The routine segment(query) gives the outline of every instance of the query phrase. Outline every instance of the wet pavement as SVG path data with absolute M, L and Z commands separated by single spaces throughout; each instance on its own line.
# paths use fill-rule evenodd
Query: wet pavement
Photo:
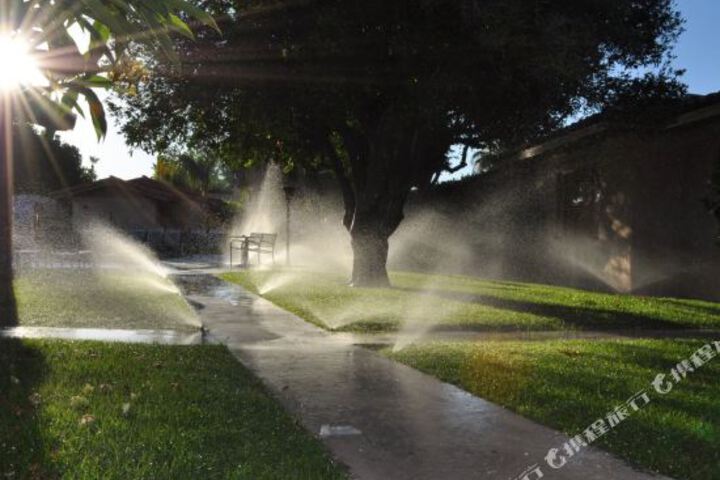
M 161 263 L 172 273 L 182 274 L 184 272 L 190 271 L 195 274 L 199 273 L 216 274 L 226 272 L 229 265 L 228 259 L 221 255 L 196 255 L 192 256 L 165 260 Z
M 206 339 L 201 331 L 193 332 L 182 332 L 171 330 L 135 330 L 88 328 L 25 327 L 10 328 L 0 329 L 0 338 L 50 338 L 68 340 L 89 340 L 110 342 L 133 343 L 178 345 L 192 345 L 204 343 Z
M 186 269 L 185 274 L 174 277 L 199 314 L 211 337 L 227 345 L 236 357 L 259 377 L 292 414 L 298 417 L 305 427 L 323 440 L 338 460 L 349 466 L 353 478 L 378 480 L 429 479 L 515 479 L 530 466 L 542 461 L 550 448 L 560 448 L 568 437 L 457 388 L 356 345 L 352 336 L 332 334 L 307 323 L 261 298 L 209 275 Z M 544 478 L 570 480 L 614 480 L 664 478 L 638 472 L 614 456 L 589 447 L 558 471 L 544 466 Z

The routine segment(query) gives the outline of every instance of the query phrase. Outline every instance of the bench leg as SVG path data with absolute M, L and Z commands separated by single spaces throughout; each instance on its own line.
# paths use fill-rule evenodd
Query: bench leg
M 246 242 L 245 244 L 244 242 L 242 249 L 242 263 L 243 267 L 247 267 L 248 266 L 249 256 L 249 247 Z

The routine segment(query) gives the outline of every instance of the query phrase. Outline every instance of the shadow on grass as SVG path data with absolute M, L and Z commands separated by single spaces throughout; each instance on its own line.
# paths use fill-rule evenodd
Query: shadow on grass
M 13 284 L 13 277 L 12 273 L 0 275 L 0 328 L 7 327 L 16 327 L 19 323 L 17 305 Z
M 715 315 L 720 317 L 720 305 L 716 306 L 713 305 L 709 302 L 705 302 L 701 305 L 697 304 L 697 300 L 678 299 L 668 298 L 660 298 L 655 301 L 661 304 L 665 304 L 674 308 L 690 309 L 710 315 Z
M 716 402 L 717 384 L 711 380 L 717 376 L 717 364 L 711 364 L 696 372 L 664 396 L 654 396 L 653 403 L 643 412 L 619 427 L 618 431 L 601 439 L 599 445 L 614 451 L 630 461 L 679 478 L 689 477 L 689 472 L 698 473 L 702 470 L 708 473 L 696 478 L 717 478 L 718 470 L 717 434 L 711 426 L 716 424 L 720 411 Z M 680 344 L 662 344 L 638 345 L 608 344 L 604 355 L 592 355 L 592 361 L 570 369 L 556 368 L 557 362 L 545 362 L 545 367 L 535 373 L 535 379 L 547 379 L 547 385 L 537 384 L 527 393 L 535 405 L 532 417 L 571 434 L 584 428 L 590 418 L 601 415 L 639 389 L 647 388 L 656 373 L 667 373 L 671 367 L 693 352 L 701 343 L 688 342 Z M 637 439 L 652 439 L 652 448 L 649 448 Z M 625 371 L 620 375 L 616 375 L 616 370 Z M 559 405 L 559 410 L 548 406 Z M 678 417 L 683 418 L 682 422 L 675 421 Z M 614 371 L 612 365 L 620 366 Z
M 584 330 L 613 329 L 641 329 L 674 330 L 686 328 L 698 328 L 698 324 L 687 321 L 670 321 L 642 314 L 599 308 L 589 308 L 578 306 L 535 302 L 494 297 L 490 295 L 482 295 L 441 290 L 426 290 L 419 288 L 400 287 L 398 290 L 424 295 L 428 295 L 450 300 L 468 303 L 481 304 L 501 309 L 559 319 L 572 328 Z M 683 307 L 689 308 L 688 304 Z
M 17 339 L 0 339 L 0 477 L 5 478 L 53 479 L 59 477 L 53 472 L 47 470 L 50 460 L 47 456 L 49 451 L 44 442 L 39 421 L 39 408 L 42 408 L 42 399 L 37 392 L 47 372 L 47 367 L 43 352 Z

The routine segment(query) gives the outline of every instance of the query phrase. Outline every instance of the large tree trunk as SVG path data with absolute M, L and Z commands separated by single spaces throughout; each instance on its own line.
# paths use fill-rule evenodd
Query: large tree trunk
M 0 98 L 0 327 L 13 326 L 17 324 L 17 317 L 15 300 L 13 290 L 12 254 L 13 186 L 12 163 L 12 142 L 10 134 L 10 118 L 9 105 Z
M 389 245 L 388 238 L 378 232 L 353 232 L 351 242 L 353 253 L 353 268 L 351 285 L 361 287 L 386 287 L 390 285 L 387 269 L 387 262 Z
M 414 155 L 416 134 L 412 124 L 408 125 L 407 116 L 393 109 L 387 109 L 372 130 L 360 136 L 345 131 L 344 142 L 350 157 L 350 183 L 352 187 L 352 201 L 345 200 L 347 221 L 350 217 L 348 208 L 352 208 L 352 222 L 345 222 L 351 237 L 353 257 L 352 287 L 384 287 L 390 285 L 387 269 L 389 240 L 403 219 L 403 208 L 413 182 L 412 165 Z
M 361 287 L 386 287 L 390 285 L 387 269 L 390 236 L 394 233 L 404 217 L 403 210 L 406 199 L 410 189 L 401 178 L 384 177 L 387 189 L 380 193 L 368 196 L 365 191 L 358 195 L 353 221 L 350 230 L 353 259 L 352 286 Z
M 326 145 L 326 153 L 330 158 L 342 191 L 345 209 L 343 222 L 350 234 L 353 253 L 352 285 L 360 287 L 390 286 L 387 269 L 390 238 L 404 218 L 403 208 L 413 185 L 421 186 L 430 182 L 434 174 L 446 165 L 445 155 L 452 141 L 442 115 L 438 116 L 435 125 L 423 121 L 418 113 L 406 108 L 391 106 L 383 111 L 375 120 L 367 119 L 363 128 L 340 127 L 339 133 L 348 156 L 348 165 L 338 156 L 331 142 Z

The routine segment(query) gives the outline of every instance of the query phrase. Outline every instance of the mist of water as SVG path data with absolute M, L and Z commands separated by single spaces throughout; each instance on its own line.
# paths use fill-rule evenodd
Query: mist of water
M 342 209 L 338 199 L 331 195 L 323 195 L 301 185 L 291 202 L 291 244 L 290 257 L 292 266 L 318 270 L 349 273 L 352 259 L 348 233 L 342 225 Z M 277 165 L 270 164 L 260 185 L 252 194 L 247 205 L 238 215 L 229 231 L 229 238 L 256 233 L 265 233 L 276 234 L 276 265 L 287 265 L 286 243 L 287 235 L 286 212 L 286 201 L 283 190 L 283 173 Z M 257 258 L 251 254 L 249 259 L 254 268 L 269 268 L 268 257 L 263 257 L 261 266 L 257 264 Z M 283 280 L 272 280 L 273 284 L 283 284 Z M 276 272 L 272 275 L 286 276 L 285 273 Z M 272 284 L 270 288 L 278 288 Z
M 427 273 L 481 273 L 487 277 L 500 277 L 503 273 L 503 259 L 493 257 L 493 252 L 506 246 L 507 237 L 491 231 L 469 231 L 466 227 L 484 219 L 497 223 L 505 220 L 502 211 L 515 203 L 512 193 L 505 193 L 495 197 L 493 202 L 485 202 L 463 212 L 451 211 L 447 208 L 422 205 L 409 205 L 407 217 L 390 240 L 389 267 L 396 270 L 415 270 Z M 349 234 L 342 225 L 343 208 L 341 199 L 338 194 L 324 194 L 315 189 L 301 187 L 292 202 L 291 217 L 292 246 L 291 251 L 292 268 L 271 268 L 267 275 L 259 276 L 257 287 L 259 294 L 265 295 L 299 281 L 301 271 L 331 272 L 338 278 L 349 277 L 352 263 L 352 253 Z M 435 308 L 433 317 L 427 315 L 426 306 L 438 299 L 429 293 L 443 287 L 431 274 L 427 284 L 422 286 L 420 293 L 407 293 L 407 302 L 399 309 L 396 301 L 383 301 L 381 290 L 375 302 L 358 301 L 350 297 L 321 305 L 302 303 L 302 298 L 295 298 L 294 302 L 336 331 L 359 321 L 380 321 L 400 317 L 397 348 L 402 348 L 422 339 L 438 325 L 454 314 L 452 307 L 440 312 Z M 246 209 L 233 224 L 232 235 L 260 232 L 278 234 L 278 257 L 284 259 L 285 223 L 285 201 L 282 190 L 282 175 L 277 167 L 271 167 Z M 478 253 L 489 252 L 478 262 Z
M 169 270 L 162 265 L 155 254 L 148 248 L 117 230 L 105 224 L 97 222 L 87 225 L 81 232 L 82 240 L 92 259 L 92 267 L 98 281 L 106 283 L 108 288 L 116 288 L 114 277 L 108 272 L 121 272 L 131 277 L 133 288 L 142 289 L 145 294 L 156 295 L 173 295 L 178 297 L 177 304 L 182 306 L 169 313 L 175 317 L 178 322 L 200 328 L 201 324 L 194 311 L 185 300 L 181 292 L 169 277 Z
M 168 270 L 160 263 L 155 255 L 151 250 L 109 226 L 101 223 L 95 223 L 84 228 L 81 233 L 84 243 L 92 258 L 94 266 L 98 269 L 106 269 L 119 270 L 131 273 L 137 274 L 137 281 L 147 286 L 169 293 L 180 293 L 176 286 L 168 278 Z
M 532 184 L 499 183 L 488 190 L 478 193 L 470 192 L 460 201 L 440 196 L 430 200 L 412 196 L 405 210 L 406 217 L 390 239 L 389 269 L 417 271 L 429 274 L 427 284 L 408 297 L 413 299 L 404 305 L 396 348 L 400 349 L 421 340 L 454 313 L 452 307 L 430 319 L 425 311 L 433 291 L 444 289 L 431 274 L 467 274 L 478 278 L 566 284 L 574 279 L 582 286 L 625 292 L 666 279 L 668 269 L 644 269 L 641 275 L 633 271 L 629 253 L 615 237 L 603 238 L 590 230 L 583 235 L 571 235 L 556 210 L 557 178 L 553 172 L 537 177 Z M 291 213 L 291 265 L 298 270 L 275 268 L 259 282 L 258 289 L 263 296 L 299 281 L 298 272 L 317 271 L 349 276 L 352 263 L 350 237 L 342 225 L 342 200 L 338 192 L 301 186 L 292 202 Z M 285 201 L 282 190 L 282 174 L 277 167 L 270 167 L 254 199 L 235 223 L 233 234 L 248 234 L 255 231 L 278 234 L 278 258 L 285 258 Z M 379 295 L 377 303 L 357 302 L 349 296 L 327 305 L 299 305 L 334 329 L 340 329 L 356 322 L 398 316 L 397 306 L 388 306 Z M 607 235 L 620 235 L 626 230 L 622 230 Z
M 264 280 L 260 281 L 257 286 L 258 292 L 261 296 L 266 294 L 290 284 L 298 280 L 299 276 L 296 272 L 282 270 L 280 271 L 275 271 Z
M 432 295 L 434 290 L 442 289 L 443 286 L 437 277 L 428 277 L 432 279 L 422 286 L 422 292 L 418 292 L 412 302 L 408 302 L 408 307 L 400 327 L 397 333 L 396 341 L 393 347 L 393 352 L 397 352 L 402 350 L 413 344 L 420 342 L 428 336 L 436 326 L 442 323 L 445 319 L 450 318 L 460 309 L 460 303 L 452 303 L 451 307 L 443 309 L 442 314 L 438 315 L 434 318 L 429 318 L 425 314 L 429 302 L 433 301 Z
M 230 235 L 240 235 L 254 233 L 280 233 L 284 225 L 285 200 L 282 188 L 283 175 L 280 167 L 274 164 L 269 164 L 263 180 L 257 191 L 251 193 L 248 203 L 241 216 L 234 222 L 230 231 Z

